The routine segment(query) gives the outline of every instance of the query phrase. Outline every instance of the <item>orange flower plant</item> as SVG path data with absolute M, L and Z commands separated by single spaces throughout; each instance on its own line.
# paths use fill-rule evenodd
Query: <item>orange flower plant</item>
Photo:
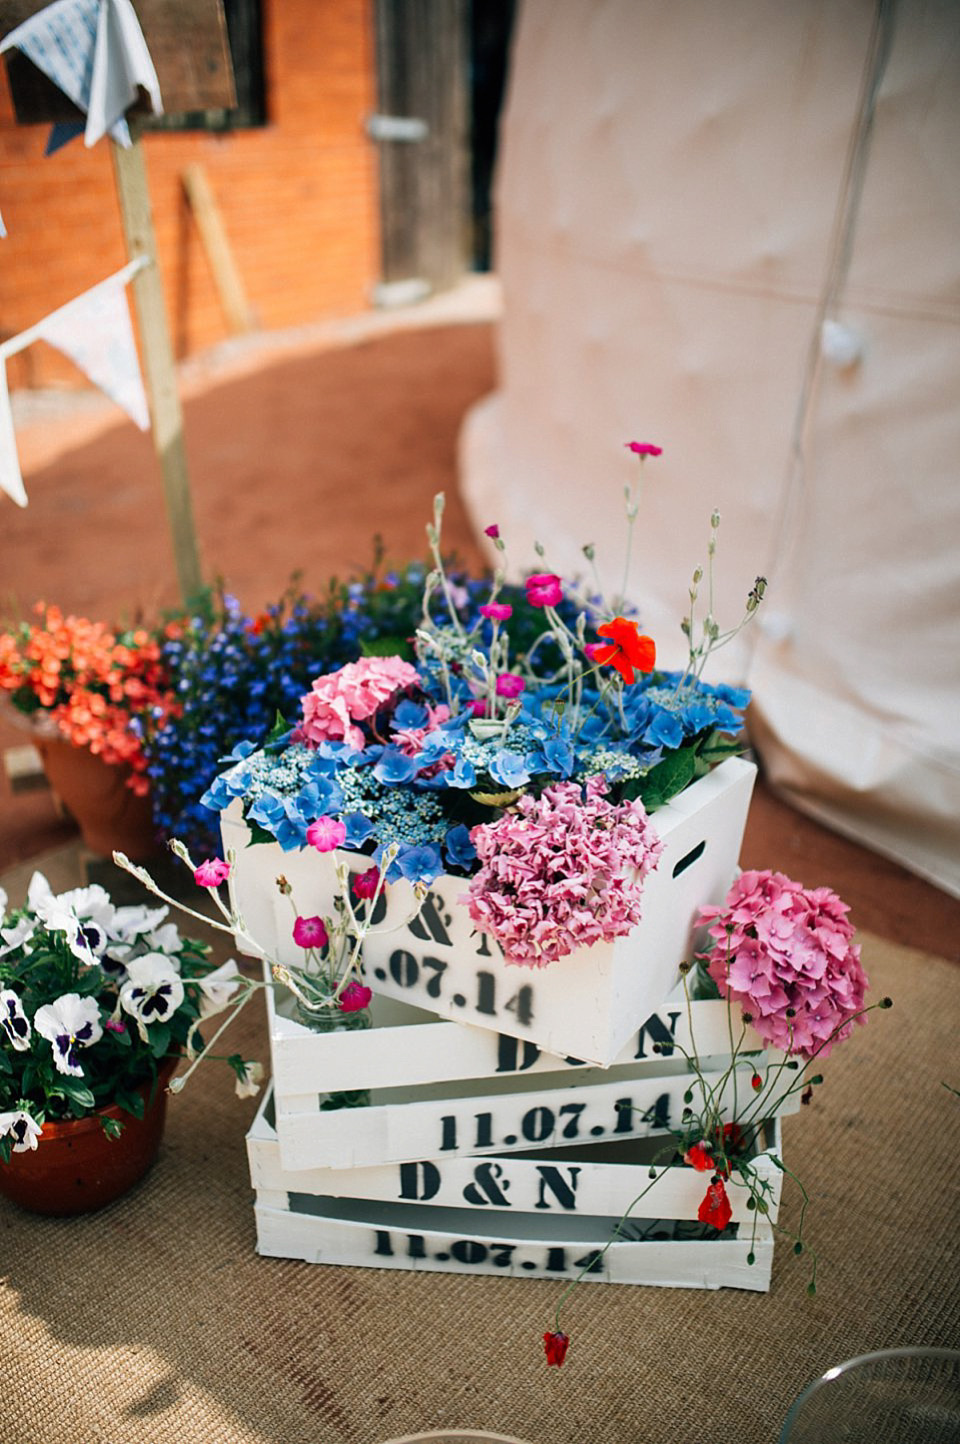
M 15 708 L 29 717 L 45 712 L 63 736 L 75 746 L 87 748 L 109 764 L 129 766 L 128 784 L 138 796 L 148 792 L 147 764 L 135 718 L 145 713 L 167 717 L 176 711 L 175 695 L 170 689 L 157 636 L 140 627 L 117 634 L 103 624 L 63 613 L 59 608 L 39 602 L 34 609 L 42 620 L 36 624 L 24 622 L 0 634 L 0 693 L 7 695 Z

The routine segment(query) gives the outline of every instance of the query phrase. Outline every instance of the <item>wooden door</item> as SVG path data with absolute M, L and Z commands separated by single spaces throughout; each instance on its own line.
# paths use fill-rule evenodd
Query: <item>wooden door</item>
M 370 135 L 379 148 L 382 245 L 382 279 L 375 298 L 382 305 L 411 301 L 453 285 L 469 267 L 471 239 L 471 208 L 469 172 L 468 63 L 469 0 L 375 0 L 378 112 L 369 122 Z

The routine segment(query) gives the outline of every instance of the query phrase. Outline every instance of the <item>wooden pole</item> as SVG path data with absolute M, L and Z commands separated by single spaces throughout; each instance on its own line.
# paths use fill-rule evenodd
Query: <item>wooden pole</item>
M 198 162 L 187 166 L 183 175 L 183 184 L 197 224 L 227 323 L 234 334 L 246 333 L 254 328 L 241 276 L 236 264 L 205 170 Z
M 156 246 L 142 145 L 131 120 L 132 144 L 127 148 L 111 142 L 115 176 L 128 255 L 131 260 L 145 255 L 150 263 L 137 274 L 132 283 L 139 328 L 154 443 L 163 475 L 167 509 L 181 594 L 185 604 L 190 604 L 201 592 L 203 584 L 195 533 L 175 365 L 167 323 L 161 276 L 156 261 Z

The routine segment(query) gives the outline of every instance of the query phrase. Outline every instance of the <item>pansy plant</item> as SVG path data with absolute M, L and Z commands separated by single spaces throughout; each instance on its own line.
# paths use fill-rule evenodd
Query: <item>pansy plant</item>
M 215 967 L 206 945 L 183 937 L 168 917 L 169 907 L 115 907 L 104 888 L 96 886 L 55 894 L 42 874 L 34 873 L 23 908 L 9 909 L 7 897 L 0 892 L 0 1160 L 36 1147 L 46 1122 L 81 1118 L 113 1103 L 134 1117 L 143 1115 L 145 1087 L 154 1086 L 163 1059 L 197 1053 L 199 1028 L 213 1014 L 228 1010 L 232 1019 L 255 985 L 241 976 L 233 960 Z M 109 1118 L 104 1127 L 113 1136 L 120 1126 Z M 243 1075 L 248 1089 L 255 1069 Z

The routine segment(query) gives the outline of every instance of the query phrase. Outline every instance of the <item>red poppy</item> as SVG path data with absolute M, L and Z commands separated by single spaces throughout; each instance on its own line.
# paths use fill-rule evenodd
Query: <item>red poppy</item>
M 736 1121 L 725 1123 L 722 1130 L 723 1144 L 726 1152 L 734 1154 L 742 1152 L 745 1146 L 745 1139 L 744 1132 L 740 1124 Z
M 726 1228 L 732 1217 L 732 1210 L 722 1178 L 718 1174 L 711 1182 L 698 1211 L 698 1219 L 721 1232 Z
M 701 1141 L 692 1145 L 684 1156 L 684 1162 L 698 1171 L 709 1171 L 715 1168 L 715 1162 L 711 1154 Z
M 614 666 L 628 686 L 636 681 L 636 672 L 647 673 L 653 670 L 656 654 L 655 644 L 652 638 L 640 633 L 636 623 L 622 617 L 616 617 L 598 628 L 599 635 L 610 639 L 608 645 L 593 644 L 592 660 L 598 664 Z
M 564 1361 L 570 1341 L 569 1336 L 562 1332 L 547 1332 L 543 1336 L 547 1364 L 561 1366 Z

